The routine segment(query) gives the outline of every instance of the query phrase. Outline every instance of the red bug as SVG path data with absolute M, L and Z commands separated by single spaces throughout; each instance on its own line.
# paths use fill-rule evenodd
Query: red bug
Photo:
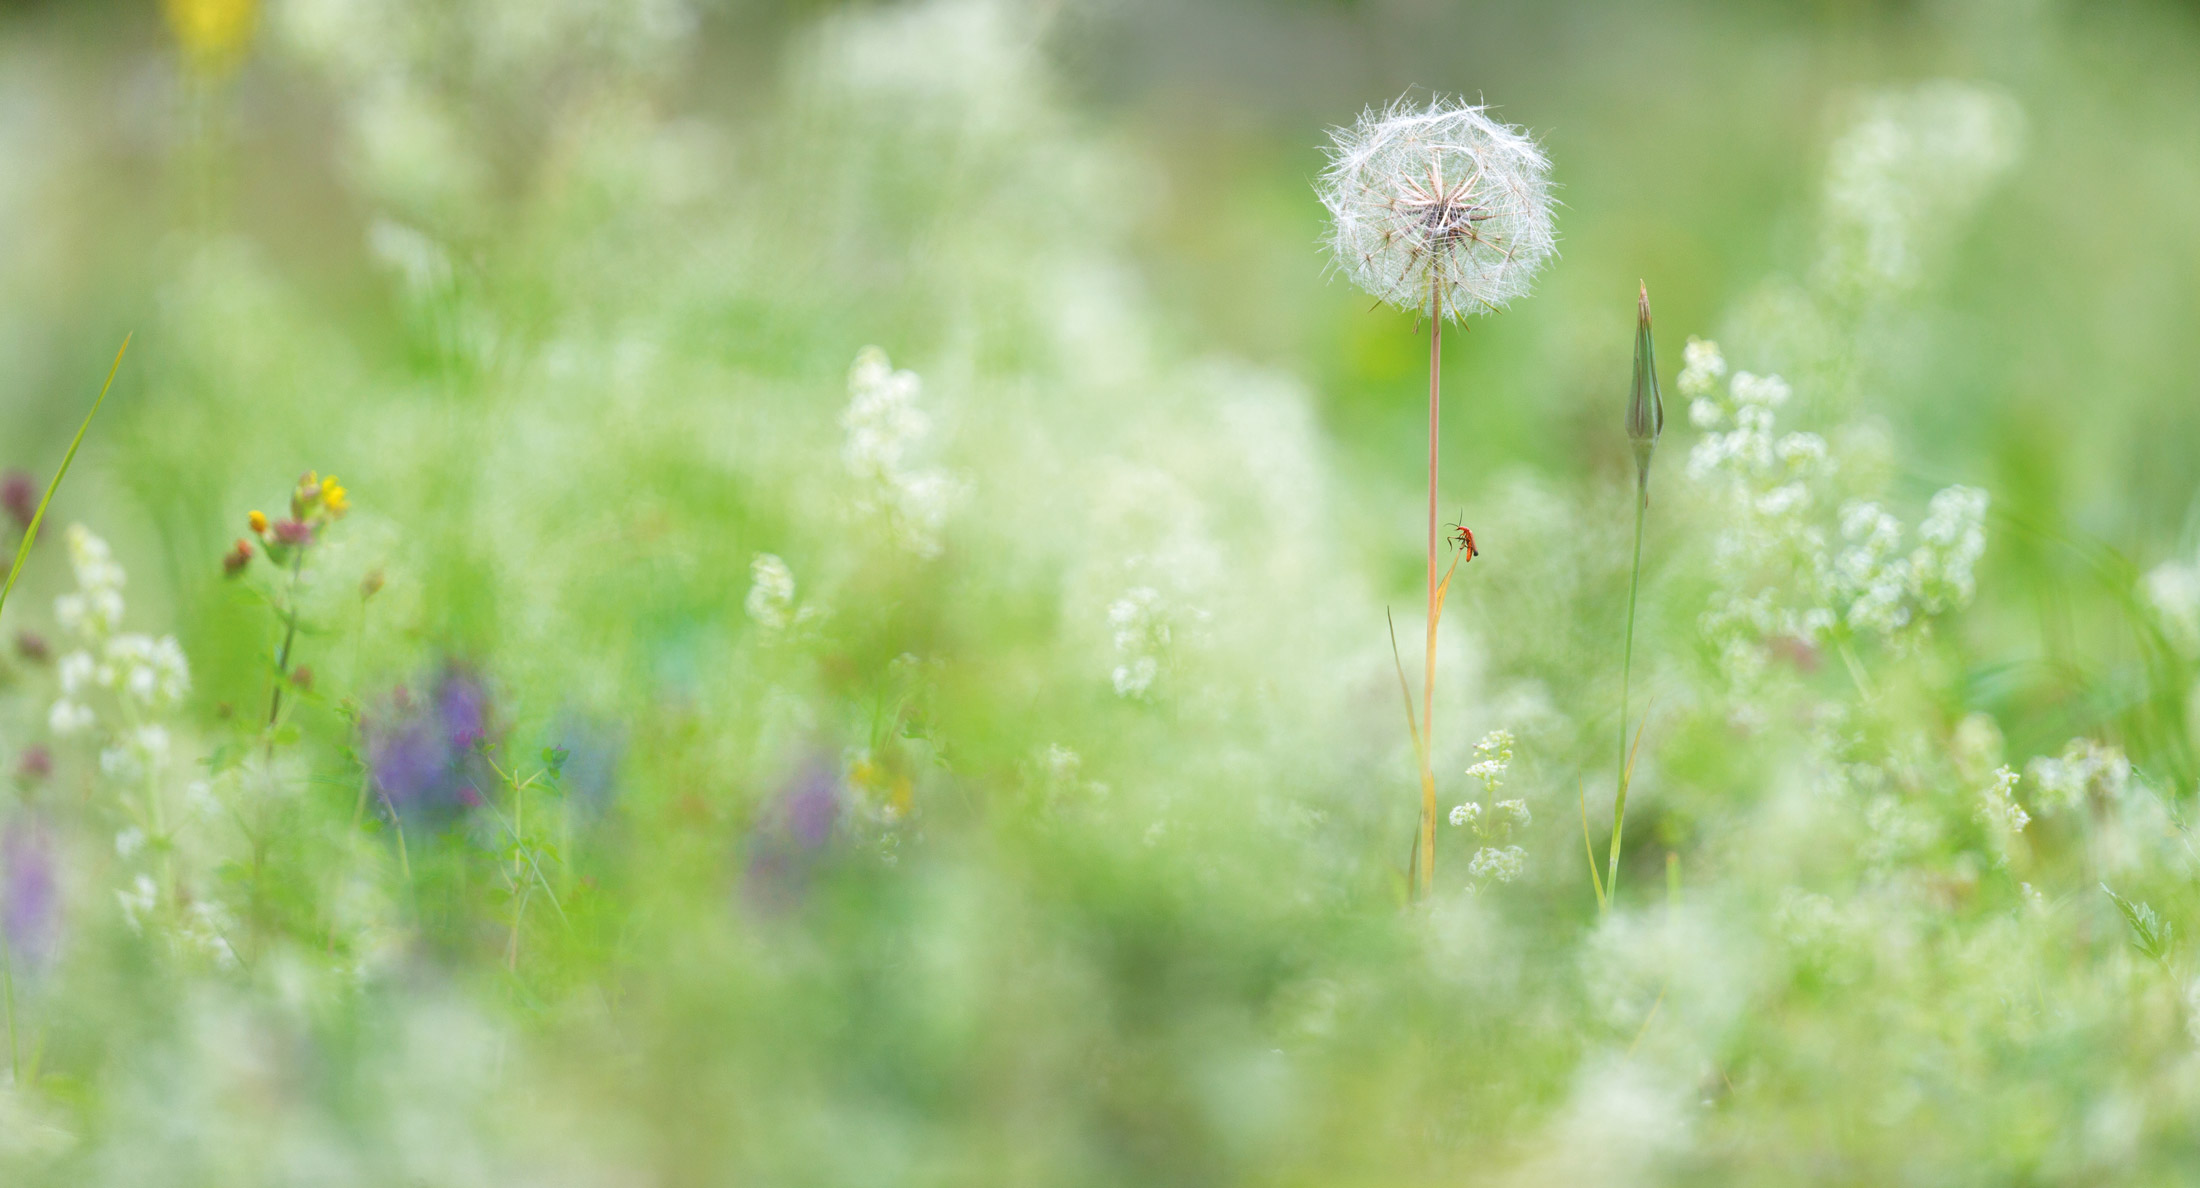
M 1479 552 L 1472 530 L 1462 524 L 1453 523 L 1448 525 L 1451 530 L 1451 542 L 1453 547 L 1464 551 L 1463 561 L 1472 561 Z

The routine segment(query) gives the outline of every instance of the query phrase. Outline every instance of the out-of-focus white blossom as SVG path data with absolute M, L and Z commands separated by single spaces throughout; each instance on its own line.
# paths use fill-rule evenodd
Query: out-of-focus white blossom
M 2200 654 L 2200 560 L 2165 562 L 2147 573 L 2141 584 L 2143 596 L 2159 615 L 2169 642 L 2187 657 Z
M 1781 378 L 1736 372 L 1722 393 L 1717 384 L 1726 366 L 1714 343 L 1690 340 L 1682 387 L 1692 395 L 1691 419 L 1705 433 L 1691 452 L 1688 475 L 1711 491 L 1725 512 L 1712 548 L 1717 584 L 1702 626 L 1719 645 L 1729 677 L 1746 682 L 1765 667 L 1765 645 L 1784 639 L 1807 649 L 1825 645 L 1836 635 L 1896 638 L 1934 616 L 1961 608 L 1975 596 L 1975 566 L 1985 548 L 1986 492 L 1956 485 L 1935 494 L 1912 547 L 1906 548 L 1904 523 L 1874 500 L 1850 499 L 1839 507 L 1837 548 L 1818 510 L 1829 502 L 1839 470 L 1824 438 L 1807 432 L 1778 433 L 1776 412 L 1792 395 Z
M 2132 775 L 2131 763 L 2121 750 L 2084 737 L 2071 740 L 2058 757 L 2037 757 L 2026 767 L 2035 789 L 2034 800 L 2043 813 L 2052 814 L 2084 808 L 2090 800 L 2109 805 L 2122 798 Z
M 1476 851 L 1469 862 L 1469 875 L 1476 883 L 1508 883 L 1516 880 L 1525 872 L 1525 851 L 1515 844 L 1499 847 L 1484 847 Z
M 752 585 L 745 599 L 745 610 L 749 617 L 767 632 L 776 633 L 784 631 L 794 623 L 796 588 L 794 575 L 783 559 L 773 554 L 761 553 L 755 556 L 751 565 Z
M 1172 640 L 1172 629 L 1160 592 L 1149 585 L 1131 588 L 1109 605 L 1108 616 L 1118 661 L 1111 674 L 1113 686 L 1118 695 L 1128 698 L 1142 698 L 1150 692 L 1161 669 L 1161 663 Z
M 1943 80 L 1868 98 L 1854 123 L 1832 146 L 1828 170 L 1821 279 L 1837 291 L 1894 294 L 1913 288 L 1922 278 L 1936 235 L 1975 206 L 2021 156 L 2026 132 L 2024 113 L 2006 93 L 1986 87 Z
M 845 432 L 842 461 L 858 485 L 854 505 L 858 516 L 884 516 L 896 542 L 919 557 L 935 557 L 941 550 L 940 535 L 950 510 L 962 494 L 962 484 L 945 470 L 916 465 L 914 459 L 931 433 L 931 418 L 919 403 L 923 381 L 912 371 L 894 369 L 883 350 L 866 346 L 858 355 L 848 375 L 850 401 L 840 420 Z
M 1992 781 L 1980 794 L 1980 802 L 1974 815 L 1976 819 L 2006 836 L 2022 832 L 2030 820 L 2029 813 L 2015 800 L 2014 791 L 2021 777 L 2014 769 L 2004 766 L 1995 771 Z
M 151 915 L 159 899 L 158 887 L 149 875 L 139 872 L 128 887 L 115 893 L 126 924 L 134 931 L 141 931 L 146 918 Z
M 101 724 L 96 702 L 114 707 L 117 715 L 111 726 L 120 731 L 141 714 L 165 710 L 178 704 L 190 689 L 189 665 L 174 638 L 117 632 L 126 609 L 121 594 L 127 577 L 106 543 L 79 523 L 70 527 L 66 536 L 78 590 L 56 599 L 56 617 L 78 645 L 60 659 L 56 667 L 61 696 L 49 710 L 48 725 L 58 735 L 81 734 Z

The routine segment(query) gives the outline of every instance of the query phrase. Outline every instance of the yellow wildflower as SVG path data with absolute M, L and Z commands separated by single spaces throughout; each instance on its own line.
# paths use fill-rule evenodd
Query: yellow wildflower
M 251 529 L 255 534 L 264 536 L 269 528 L 269 522 L 266 516 L 260 510 L 254 510 L 249 513 L 248 522 Z
M 165 15 L 182 48 L 194 67 L 209 74 L 224 74 L 234 66 L 251 40 L 257 23 L 258 0 L 164 0 Z

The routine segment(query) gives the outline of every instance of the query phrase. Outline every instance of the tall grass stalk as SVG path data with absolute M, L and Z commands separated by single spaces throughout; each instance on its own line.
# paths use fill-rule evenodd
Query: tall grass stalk
M 0 587 L 0 609 L 4 606 L 18 579 L 38 535 L 45 512 L 78 451 L 92 422 L 108 394 L 132 336 L 126 334 L 98 396 L 71 442 L 60 465 L 35 510 L 27 526 L 4 585 Z

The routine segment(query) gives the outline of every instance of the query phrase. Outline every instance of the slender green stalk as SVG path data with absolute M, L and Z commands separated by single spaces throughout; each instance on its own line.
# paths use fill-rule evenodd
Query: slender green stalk
M 15 1000 L 12 970 L 12 942 L 0 937 L 0 987 L 4 987 L 5 1005 L 11 1073 L 11 1082 L 20 1088 L 21 1070 L 15 1012 Z
M 1622 854 L 1625 806 L 1643 730 L 1637 728 L 1630 747 L 1632 650 L 1640 582 L 1645 519 L 1648 502 L 1648 476 L 1657 441 L 1663 427 L 1662 398 L 1658 388 L 1651 314 L 1646 284 L 1638 285 L 1638 319 L 1632 383 L 1625 424 L 1636 463 L 1638 483 L 1622 671 L 1622 710 L 1620 722 L 1620 761 L 1606 874 L 1598 891 L 1600 911 L 1608 911 L 1616 896 L 1618 872 Z M 1594 877 L 1595 867 L 1592 855 L 1591 868 Z
M 1622 711 L 1620 726 L 1620 765 L 1607 870 L 1602 889 L 1601 901 L 1607 908 L 1616 890 L 1616 882 L 1622 848 L 1625 805 L 1633 767 L 1629 746 L 1628 728 L 1630 719 L 1631 669 L 1634 630 L 1639 589 L 1643 534 L 1647 497 L 1638 497 L 1635 519 L 1633 554 L 1623 655 Z
M 27 526 L 4 585 L 0 587 L 0 608 L 4 608 L 8 596 L 16 583 L 38 534 L 45 512 L 71 464 L 92 422 L 110 390 L 132 336 L 126 334 L 97 398 L 70 444 L 61 463 Z
M 268 724 L 271 729 L 278 724 L 282 705 L 284 685 L 288 682 L 290 674 L 289 665 L 298 625 L 298 589 L 306 547 L 302 544 L 296 547 L 293 556 L 285 610 L 286 631 L 277 658 L 277 669 L 273 686 Z M 272 751 L 272 736 L 269 744 Z

